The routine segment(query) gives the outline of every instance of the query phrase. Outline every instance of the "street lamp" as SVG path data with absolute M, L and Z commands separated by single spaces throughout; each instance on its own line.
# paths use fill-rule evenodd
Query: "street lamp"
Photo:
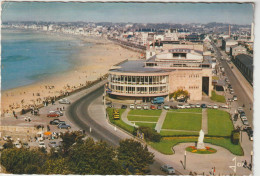
M 251 166 L 253 163 L 253 149 L 251 152 Z
M 242 130 L 243 132 L 242 127 L 245 125 L 241 125 L 240 129 L 241 137 L 240 136 L 241 140 L 241 144 L 242 142 Z
M 184 158 L 184 168 L 186 171 L 186 151 L 185 149 Z

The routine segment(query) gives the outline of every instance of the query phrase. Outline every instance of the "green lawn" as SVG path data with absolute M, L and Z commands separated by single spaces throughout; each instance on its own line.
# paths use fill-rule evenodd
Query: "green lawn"
M 156 124 L 157 123 L 142 123 L 138 122 L 134 124 L 138 125 L 140 127 L 141 126 L 145 127 L 149 127 L 153 129 L 155 128 Z
M 155 116 L 160 116 L 160 115 L 162 111 L 163 110 L 132 110 L 127 114 L 130 115 L 140 115 Z
M 230 116 L 228 112 L 220 110 L 212 109 L 207 109 L 208 115 L 208 135 L 219 136 L 230 136 L 232 131 L 234 129 L 231 119 L 230 121 Z
M 172 109 L 168 112 L 173 112 L 171 111 L 178 112 L 189 112 L 202 113 L 202 108 L 191 108 L 189 109 Z
M 225 103 L 226 101 L 224 96 L 220 95 L 219 95 L 214 91 L 212 91 L 212 95 L 211 95 L 210 99 L 217 102 Z
M 118 126 L 127 131 L 131 133 L 133 133 L 134 129 L 134 127 L 129 125 L 125 123 L 121 120 L 121 114 L 126 110 L 124 109 L 119 109 L 120 119 L 116 120 L 113 119 L 113 108 L 107 108 L 107 114 L 108 112 L 110 122 Z
M 183 113 L 178 113 L 168 112 L 166 116 L 165 120 L 163 124 L 162 129 L 169 129 L 182 130 L 195 131 L 199 131 L 201 128 L 202 115 L 201 114 Z
M 220 146 L 227 149 L 228 150 L 235 155 L 241 156 L 245 155 L 244 154 L 242 147 L 241 147 L 239 143 L 239 145 L 235 145 L 231 143 L 231 139 L 229 138 L 224 138 L 222 139 L 204 139 L 204 142 L 219 146 Z
M 161 136 L 190 136 L 188 135 L 195 136 L 195 135 L 199 136 L 199 132 L 193 132 L 179 131 L 167 131 L 161 130 L 160 133 Z
M 128 117 L 127 117 L 129 121 L 146 121 L 153 122 L 157 122 L 159 117 L 153 117 L 139 116 L 134 116 L 128 115 Z
M 169 154 L 167 155 L 173 154 L 172 149 L 172 147 L 180 143 L 183 143 L 194 142 L 194 146 L 197 139 L 198 138 L 188 138 L 184 139 L 176 139 L 168 140 L 162 139 L 159 143 L 153 142 L 148 143 L 155 149 L 160 152 L 164 154 Z M 228 138 L 223 138 L 221 139 L 204 139 L 204 142 L 223 147 L 224 148 L 225 148 L 235 155 L 242 156 L 243 156 L 243 150 L 240 145 L 236 145 L 232 144 L 230 139 Z M 207 146 L 206 143 L 205 145 Z

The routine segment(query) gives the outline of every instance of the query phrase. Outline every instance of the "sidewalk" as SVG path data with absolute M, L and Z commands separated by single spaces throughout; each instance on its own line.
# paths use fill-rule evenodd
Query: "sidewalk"
M 208 119 L 207 110 L 208 109 L 204 108 L 202 110 L 202 129 L 205 134 L 208 134 Z
M 163 109 L 161 114 L 157 122 L 155 129 L 158 133 L 160 133 L 162 126 L 168 111 L 167 111 Z

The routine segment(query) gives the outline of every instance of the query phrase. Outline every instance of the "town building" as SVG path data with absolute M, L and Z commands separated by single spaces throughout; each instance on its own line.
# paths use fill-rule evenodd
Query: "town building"
M 239 54 L 241 55 L 237 55 L 233 60 L 233 61 L 236 66 L 244 76 L 249 82 L 251 84 L 253 84 L 253 57 L 250 56 L 245 54 Z
M 244 47 L 240 45 L 236 46 L 231 46 L 230 49 L 230 55 L 234 57 L 237 55 L 242 54 L 247 54 L 247 49 Z
M 228 38 L 229 39 L 223 39 L 222 42 L 222 48 L 226 53 L 230 53 L 230 47 L 237 45 L 238 45 L 238 42 L 232 39 Z
M 152 48 L 147 48 L 149 54 L 151 50 L 153 55 L 145 60 L 137 60 L 125 61 L 120 64 L 113 67 L 109 70 L 107 89 L 109 96 L 121 99 L 139 99 L 145 101 L 149 101 L 155 97 L 162 97 L 169 98 L 169 94 L 174 92 L 180 89 L 189 91 L 189 100 L 201 100 L 203 93 L 206 95 L 211 96 L 211 92 L 213 88 L 212 83 L 212 69 L 210 56 L 203 56 L 203 44 L 163 44 L 163 47 L 155 48 L 155 44 Z

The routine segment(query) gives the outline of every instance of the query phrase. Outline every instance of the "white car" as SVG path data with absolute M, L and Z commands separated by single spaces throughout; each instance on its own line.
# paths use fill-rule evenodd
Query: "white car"
M 177 106 L 178 109 L 184 109 L 186 107 L 184 106 L 185 105 L 179 104 Z
M 184 107 L 186 108 L 190 108 L 192 107 L 188 104 L 185 104 Z
M 208 103 L 207 108 L 212 108 L 212 106 L 213 105 L 209 104 Z
M 219 106 L 222 108 L 224 108 L 228 109 L 230 107 L 226 104 L 224 105 Z
M 45 148 L 46 148 L 45 143 L 43 142 L 39 142 L 39 147 L 42 148 L 40 147 Z
M 230 94 L 234 94 L 234 91 L 232 90 L 231 89 Z
M 58 101 L 60 102 L 58 103 L 63 104 L 70 104 L 70 101 L 68 99 L 64 98 Z
M 233 98 L 234 101 L 237 101 L 237 96 L 234 95 Z
M 160 169 L 168 174 L 175 174 L 175 170 L 172 166 L 168 165 L 164 165 L 160 167 Z
M 169 110 L 171 108 L 167 105 L 165 105 L 162 107 L 166 110 Z
M 144 104 L 143 107 L 144 110 L 148 110 L 149 108 L 147 104 Z
M 218 105 L 214 104 L 213 108 L 216 109 L 218 109 Z
M 130 104 L 130 109 L 135 109 L 135 105 L 134 104 Z
M 197 106 L 194 104 L 190 104 L 191 109 L 192 108 L 195 108 Z
M 15 147 L 18 148 L 22 148 L 22 146 L 20 142 L 16 141 L 14 144 Z
M 198 102 L 196 105 L 196 108 L 200 108 L 200 104 Z
M 142 107 L 139 103 L 137 106 L 136 104 L 136 109 L 140 109 L 138 110 L 142 109 Z
M 3 137 L 3 140 L 5 141 L 9 140 L 12 141 L 14 140 L 10 137 L 12 136 L 7 136 L 7 135 Z

